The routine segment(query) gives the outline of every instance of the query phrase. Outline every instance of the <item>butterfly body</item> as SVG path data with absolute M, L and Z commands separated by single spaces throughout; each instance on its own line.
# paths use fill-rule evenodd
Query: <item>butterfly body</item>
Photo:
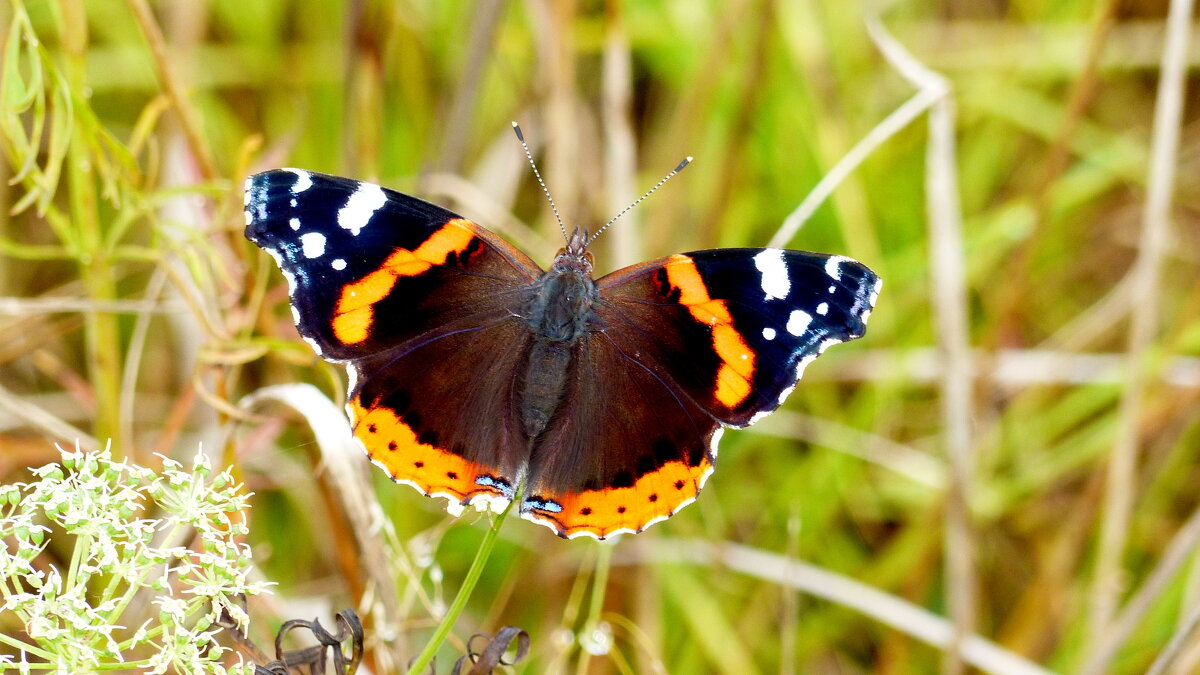
M 296 328 L 324 358 L 345 364 L 351 378 L 347 406 L 356 437 L 373 461 L 398 481 L 445 500 L 453 513 L 471 505 L 499 510 L 521 494 L 520 515 L 564 535 L 603 538 L 622 532 L 638 532 L 692 502 L 713 470 L 723 428 L 746 426 L 780 406 L 806 365 L 828 346 L 861 336 L 881 285 L 871 270 L 849 258 L 781 249 L 718 249 L 667 256 L 594 279 L 586 232 L 577 229 L 546 271 L 491 232 L 440 207 L 369 184 L 293 168 L 252 175 L 246 185 L 247 237 L 273 255 L 289 281 Z
M 598 297 L 592 274 L 592 259 L 585 246 L 586 233 L 577 231 L 569 246 L 558 254 L 550 268 L 538 280 L 528 308 L 527 319 L 532 339 L 521 385 L 522 423 L 526 435 L 532 440 L 543 432 L 560 403 L 578 343 L 590 329 L 595 329 L 596 318 L 592 308 Z

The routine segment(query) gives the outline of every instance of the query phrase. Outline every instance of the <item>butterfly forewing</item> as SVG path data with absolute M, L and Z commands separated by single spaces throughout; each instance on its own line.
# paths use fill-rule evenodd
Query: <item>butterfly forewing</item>
M 483 228 L 441 207 L 368 183 L 301 170 L 281 169 L 253 175 L 246 181 L 246 236 L 274 256 L 288 281 L 298 330 L 323 357 L 332 360 L 351 360 L 391 349 L 463 319 L 520 304 L 541 270 L 532 261 Z
M 678 395 L 690 398 L 724 424 L 742 427 L 779 406 L 801 376 L 806 365 L 830 345 L 861 337 L 879 290 L 879 278 L 862 264 L 845 257 L 779 249 L 714 249 L 675 255 L 615 272 L 597 281 L 604 301 L 598 311 L 609 334 L 627 353 L 639 355 L 642 363 L 676 386 Z

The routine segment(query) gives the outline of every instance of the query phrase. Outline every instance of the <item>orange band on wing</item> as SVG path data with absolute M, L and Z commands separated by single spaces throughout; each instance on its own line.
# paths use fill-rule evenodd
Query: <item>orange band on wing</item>
M 477 502 L 485 503 L 495 511 L 502 510 L 513 498 L 513 488 L 507 480 L 490 474 L 486 467 L 466 460 L 432 444 L 422 443 L 414 429 L 386 407 L 365 409 L 356 398 L 347 404 L 356 437 L 361 442 L 372 461 L 385 470 L 394 481 L 411 485 L 427 496 L 447 499 L 447 510 L 456 516 L 461 514 L 464 506 Z
M 630 487 L 605 489 L 563 494 L 539 494 L 526 500 L 521 517 L 552 527 L 561 537 L 570 538 L 586 535 L 601 539 L 622 532 L 639 532 L 652 524 L 665 519 L 693 501 L 714 467 L 707 457 L 694 468 L 681 461 L 671 461 L 654 471 L 643 475 Z
M 434 232 L 415 250 L 397 249 L 390 255 L 379 269 L 344 287 L 338 301 L 332 327 L 335 336 L 344 344 L 357 344 L 367 339 L 373 322 L 374 304 L 384 299 L 391 291 L 399 277 L 420 275 L 435 265 L 444 264 L 451 254 L 465 251 L 474 237 L 474 224 L 463 219 L 452 219 Z
M 679 302 L 687 307 L 696 321 L 711 326 L 714 348 L 722 363 L 718 372 L 716 396 L 718 401 L 731 409 L 740 403 L 749 395 L 755 368 L 755 355 L 735 328 L 726 301 L 711 298 L 700 274 L 691 258 L 683 255 L 671 256 L 665 267 L 668 283 L 680 292 Z

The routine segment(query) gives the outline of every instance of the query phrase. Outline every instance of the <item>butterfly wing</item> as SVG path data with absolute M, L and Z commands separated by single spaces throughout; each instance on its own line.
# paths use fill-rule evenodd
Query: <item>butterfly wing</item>
M 721 423 L 736 427 L 746 426 L 779 407 L 801 377 L 806 366 L 831 345 L 862 337 L 882 283 L 868 267 L 847 257 L 781 249 L 715 249 L 678 255 L 616 271 L 597 282 L 605 305 L 600 310 L 612 335 L 628 352 L 640 354 L 683 395 L 689 397 Z M 672 325 L 671 332 L 653 330 L 658 325 Z
M 479 498 L 511 499 L 511 480 L 525 461 L 526 447 L 499 437 L 466 436 L 449 426 L 480 421 L 463 419 L 463 410 L 499 411 L 511 406 L 504 383 L 514 381 L 525 335 L 512 318 L 528 302 L 529 286 L 541 271 L 530 259 L 488 231 L 436 205 L 371 184 L 297 169 L 279 169 L 251 176 L 246 183 L 246 236 L 273 256 L 289 282 L 291 302 L 298 332 L 326 359 L 345 362 L 350 378 L 349 412 L 355 435 L 371 457 L 396 480 L 459 504 Z M 483 335 L 500 337 L 509 352 L 499 354 L 482 352 Z M 500 471 L 484 471 L 484 461 Z M 490 367 L 481 374 L 480 363 Z
M 257 174 L 246 179 L 246 237 L 272 255 L 287 279 L 298 330 L 320 355 L 330 360 L 347 361 L 387 350 L 454 322 L 513 306 L 541 270 L 525 255 L 485 229 L 441 207 L 372 184 L 296 169 L 280 169 Z
M 880 289 L 879 278 L 862 264 L 845 257 L 775 249 L 721 249 L 681 254 L 620 270 L 597 281 L 600 299 L 594 329 L 580 344 L 572 392 L 565 398 L 565 410 L 534 446 L 529 469 L 530 497 L 522 504 L 523 517 L 549 526 L 563 536 L 587 535 L 601 538 L 623 531 L 638 531 L 670 515 L 694 499 L 713 467 L 722 426 L 746 426 L 779 407 L 809 364 L 830 345 L 860 337 Z

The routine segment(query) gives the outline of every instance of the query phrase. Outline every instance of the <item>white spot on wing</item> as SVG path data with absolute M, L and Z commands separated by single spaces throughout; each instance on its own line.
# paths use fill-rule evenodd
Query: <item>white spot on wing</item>
M 248 226 L 252 223 L 253 219 L 252 213 L 248 209 L 244 212 L 245 216 L 246 225 Z
M 299 218 L 294 217 L 289 219 L 289 224 L 292 230 L 297 231 L 300 229 L 301 224 Z
M 357 236 L 362 229 L 366 227 L 374 213 L 387 202 L 382 188 L 376 185 L 365 183 L 361 183 L 358 188 L 347 201 L 346 205 L 338 211 L 338 222 L 339 226 Z
M 325 254 L 326 236 L 318 232 L 310 232 L 300 236 L 303 253 L 306 258 L 317 258 Z
M 336 270 L 341 271 L 345 269 L 347 265 L 346 260 L 339 258 L 331 261 L 331 267 Z
M 807 330 L 812 320 L 812 316 L 806 312 L 799 310 L 793 310 L 790 315 L 785 329 L 794 336 L 800 336 Z
M 763 329 L 762 334 L 765 339 L 769 341 L 775 339 L 777 332 L 774 328 L 767 327 Z
M 822 315 L 827 315 L 829 308 L 828 302 L 821 302 L 816 309 L 817 314 Z
M 840 280 L 841 276 L 840 267 L 842 263 L 851 260 L 843 256 L 839 256 L 835 255 L 830 257 L 827 261 L 825 267 L 826 272 L 829 277 L 835 280 Z
M 290 168 L 282 169 L 291 172 L 297 176 L 297 180 L 291 188 L 291 194 L 298 194 L 307 190 L 313 185 L 310 172 L 300 169 Z
M 790 281 L 787 267 L 782 250 L 767 248 L 754 256 L 755 264 L 761 275 L 761 287 L 765 294 L 765 300 L 778 299 L 785 299 L 790 291 Z

